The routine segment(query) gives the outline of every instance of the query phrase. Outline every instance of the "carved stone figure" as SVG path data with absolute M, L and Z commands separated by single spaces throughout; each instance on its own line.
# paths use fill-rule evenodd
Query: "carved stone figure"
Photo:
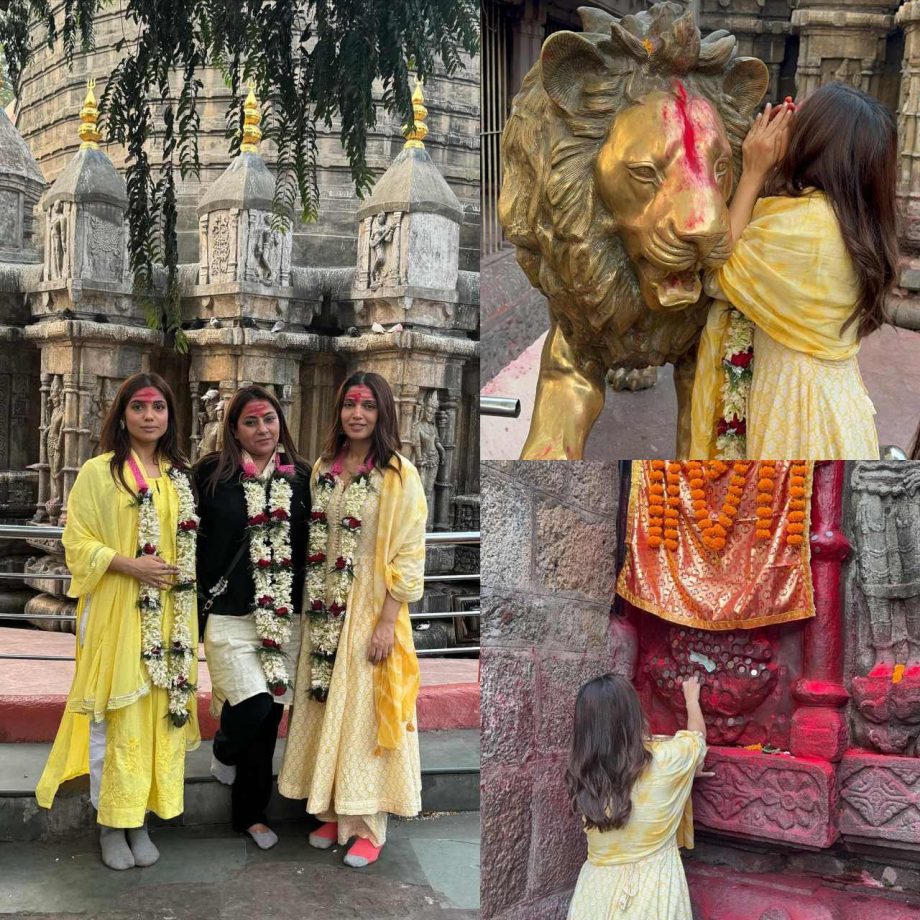
M 884 752 L 920 756 L 920 464 L 893 462 L 857 463 L 852 480 L 855 508 L 856 585 L 857 601 L 865 612 L 860 625 L 868 635 L 860 647 L 872 651 L 859 670 L 869 669 L 867 675 L 854 677 L 851 692 L 860 717 L 856 721 L 856 733 L 862 742 Z
M 229 218 L 225 213 L 212 216 L 209 236 L 210 250 L 209 255 L 211 281 L 223 281 L 228 271 L 230 254 L 230 231 Z
M 414 440 L 415 454 L 415 464 L 421 477 L 428 505 L 428 523 L 432 523 L 434 511 L 434 487 L 438 472 L 445 456 L 445 451 L 440 439 L 436 424 L 436 416 L 439 405 L 437 392 L 432 390 L 422 406 L 421 415 L 416 427 Z
M 392 216 L 384 212 L 380 212 L 372 220 L 369 238 L 369 243 L 371 250 L 370 288 L 378 288 L 383 281 L 392 243 L 398 223 Z
M 255 273 L 259 280 L 266 284 L 270 284 L 276 281 L 281 260 L 282 235 L 271 227 L 269 217 L 263 215 L 260 223 L 255 226 L 252 236 L 253 240 L 253 254 L 255 266 Z
M 701 271 L 718 266 L 729 254 L 725 201 L 740 170 L 741 144 L 769 81 L 767 66 L 757 59 L 733 57 L 735 38 L 721 30 L 702 40 L 692 14 L 671 3 L 656 3 L 649 11 L 618 20 L 598 10 L 581 9 L 585 33 L 557 32 L 546 39 L 540 60 L 525 78 L 502 137 L 504 176 L 499 208 L 501 222 L 531 283 L 548 297 L 551 323 L 543 354 L 531 429 L 521 457 L 528 459 L 580 459 L 589 432 L 604 404 L 606 371 L 675 363 L 679 410 L 678 452 L 689 446 L 689 396 L 696 343 L 708 306 L 701 287 Z
M 199 456 L 204 456 L 209 453 L 219 450 L 221 445 L 221 434 L 224 405 L 218 390 L 211 388 L 201 398 L 203 410 L 200 414 L 201 438 L 199 445 Z
M 68 224 L 69 216 L 62 201 L 58 201 L 53 207 L 50 219 L 50 235 L 51 279 L 62 279 L 66 277 L 68 237 Z
M 52 380 L 49 395 L 50 412 L 48 426 L 45 432 L 45 452 L 49 469 L 49 496 L 46 506 L 49 516 L 54 521 L 63 502 L 63 483 L 62 479 L 63 461 L 63 435 L 64 415 L 62 378 L 56 375 Z

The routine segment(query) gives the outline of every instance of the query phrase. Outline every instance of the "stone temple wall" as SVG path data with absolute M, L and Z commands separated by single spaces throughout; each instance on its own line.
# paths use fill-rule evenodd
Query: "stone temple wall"
M 609 616 L 614 595 L 618 469 L 616 463 L 551 463 L 505 462 L 483 464 L 482 641 L 481 691 L 482 699 L 482 917 L 506 920 L 547 920 L 565 917 L 570 892 L 585 855 L 584 836 L 567 803 L 563 780 L 569 746 L 575 693 L 584 681 L 612 670 L 631 676 L 635 649 L 630 630 Z
M 96 78 L 100 96 L 108 75 L 120 60 L 114 44 L 130 35 L 130 24 L 125 21 L 121 1 L 101 9 L 96 19 L 96 50 L 90 54 L 75 54 L 72 70 L 64 62 L 60 39 L 50 49 L 42 43 L 25 74 L 15 122 L 42 168 L 47 183 L 53 183 L 80 145 L 72 128 L 72 118 L 82 102 L 87 78 Z M 426 149 L 463 205 L 460 269 L 479 270 L 479 58 L 465 59 L 466 68 L 451 76 L 434 74 L 426 84 L 429 134 Z M 360 206 L 335 126 L 331 131 L 318 126 L 320 214 L 318 222 L 295 229 L 292 252 L 295 263 L 313 266 L 352 266 L 356 241 L 356 212 Z M 225 116 L 230 97 L 225 81 L 215 69 L 201 71 L 204 86 L 199 95 L 200 130 L 198 143 L 202 167 L 199 181 L 189 176 L 179 187 L 179 250 L 182 263 L 199 261 L 196 210 L 202 194 L 230 163 Z M 369 164 L 380 176 L 402 146 L 398 122 L 381 112 L 376 127 L 369 130 L 366 153 Z M 124 169 L 124 150 L 114 146 L 104 148 L 119 171 Z M 267 145 L 262 152 L 270 168 L 274 167 L 273 153 Z M 62 3 L 51 3 L 61 20 Z

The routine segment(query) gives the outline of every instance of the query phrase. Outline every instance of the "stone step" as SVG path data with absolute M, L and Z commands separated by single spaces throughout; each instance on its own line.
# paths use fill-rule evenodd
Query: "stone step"
M 58 792 L 52 810 L 40 809 L 34 797 L 34 789 L 46 761 L 51 745 L 47 743 L 0 744 L 0 841 L 46 841 L 84 834 L 95 822 L 95 815 L 89 799 L 88 777 L 84 776 L 64 784 Z M 455 729 L 444 731 L 424 731 L 419 735 L 422 769 L 422 807 L 424 812 L 452 812 L 479 811 L 479 731 L 471 729 Z M 230 791 L 210 776 L 211 741 L 203 741 L 199 749 L 187 754 L 185 784 L 185 812 L 168 823 L 151 818 L 151 823 L 187 826 L 228 824 L 230 820 Z M 269 818 L 274 821 L 296 820 L 304 816 L 304 803 L 282 798 L 276 791 L 269 806 Z M 279 739 L 275 756 L 275 773 L 280 767 L 285 740 Z

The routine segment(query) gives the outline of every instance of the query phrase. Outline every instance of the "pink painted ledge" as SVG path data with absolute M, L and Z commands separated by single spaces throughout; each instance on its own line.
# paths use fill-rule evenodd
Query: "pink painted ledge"
M 740 836 L 788 843 L 811 848 L 827 848 L 838 836 L 836 821 L 836 781 L 834 765 L 819 759 L 770 754 L 738 748 L 710 747 L 706 760 L 706 769 L 715 772 L 715 777 L 695 780 L 693 796 L 694 820 L 701 826 Z
M 0 742 L 48 742 L 54 739 L 73 676 L 73 662 L 51 661 L 4 660 L 0 664 Z M 479 662 L 475 660 L 446 658 L 421 658 L 420 663 L 422 681 L 417 707 L 419 729 L 423 731 L 480 727 L 479 676 Z M 42 654 L 50 656 L 68 656 L 73 654 L 75 638 L 69 634 L 0 628 L 0 652 L 7 654 Z M 218 722 L 210 716 L 211 685 L 206 663 L 200 663 L 198 707 L 202 738 L 211 739 Z M 279 730 L 282 737 L 286 735 L 287 719 L 286 715 Z

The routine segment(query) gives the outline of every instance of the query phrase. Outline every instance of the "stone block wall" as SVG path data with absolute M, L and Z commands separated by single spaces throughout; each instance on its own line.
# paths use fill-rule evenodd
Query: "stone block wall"
M 609 616 L 615 589 L 618 468 L 615 463 L 584 462 L 572 463 L 503 462 L 482 464 L 482 742 L 482 917 L 504 920 L 552 920 L 563 917 L 585 853 L 584 836 L 567 803 L 564 782 L 574 701 L 578 688 L 588 679 L 612 670 L 632 677 L 635 649 L 633 634 L 624 622 Z

